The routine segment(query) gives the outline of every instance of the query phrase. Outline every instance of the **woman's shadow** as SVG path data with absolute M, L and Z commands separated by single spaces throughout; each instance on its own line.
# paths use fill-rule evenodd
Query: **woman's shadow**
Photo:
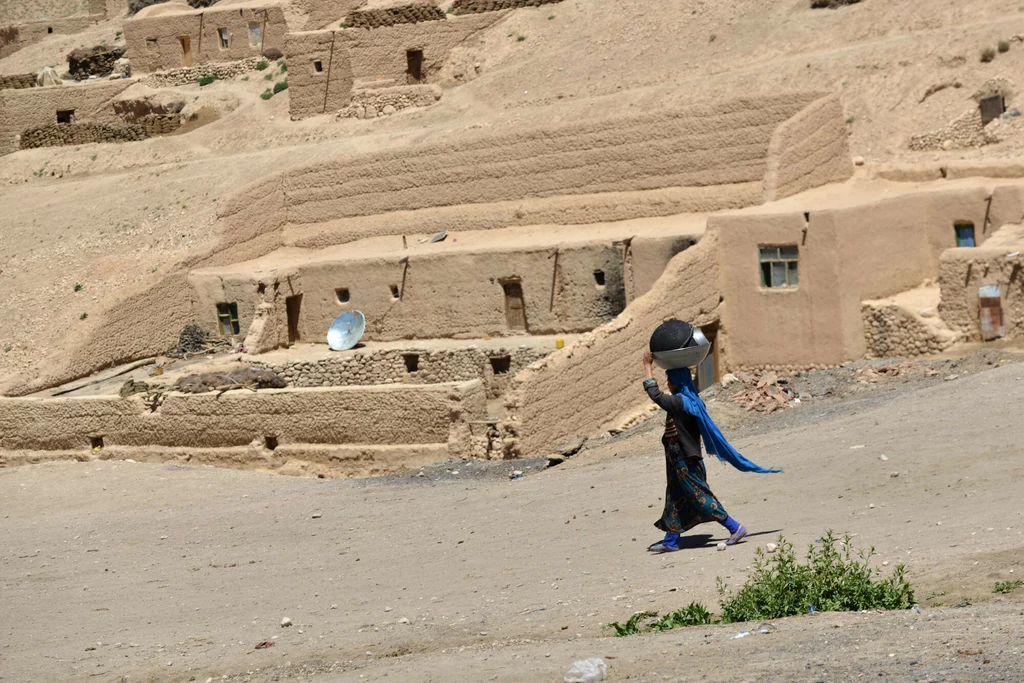
M 714 540 L 714 536 L 710 534 L 695 534 L 687 536 L 681 536 L 678 543 L 681 550 L 688 549 L 698 549 L 713 546 L 718 543 Z M 767 530 L 754 533 L 748 533 L 740 542 L 740 546 L 749 539 L 758 536 L 779 534 L 781 530 Z M 726 534 L 721 540 L 726 540 L 729 536 Z

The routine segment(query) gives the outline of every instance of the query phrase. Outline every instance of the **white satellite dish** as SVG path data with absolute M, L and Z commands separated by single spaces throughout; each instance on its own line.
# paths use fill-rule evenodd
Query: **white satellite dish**
M 327 335 L 327 341 L 330 348 L 335 351 L 343 351 L 353 348 L 360 341 L 365 329 L 365 316 L 359 311 L 349 311 L 339 315 L 330 326 Z

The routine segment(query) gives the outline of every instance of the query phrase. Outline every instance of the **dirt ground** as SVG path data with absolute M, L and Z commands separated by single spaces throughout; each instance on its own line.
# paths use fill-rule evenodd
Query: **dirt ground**
M 752 530 L 747 541 L 722 553 L 714 548 L 724 529 L 698 526 L 680 553 L 649 557 L 643 549 L 660 535 L 651 525 L 660 513 L 664 480 L 657 419 L 588 447 L 556 468 L 540 462 L 450 463 L 424 473 L 368 480 L 317 480 L 210 468 L 124 462 L 52 463 L 0 471 L 0 586 L 0 681 L 341 681 L 404 680 L 559 681 L 574 660 L 598 655 L 610 665 L 607 680 L 842 681 L 873 677 L 904 681 L 1018 681 L 1024 679 L 1024 648 L 1017 625 L 1024 614 L 1024 590 L 994 596 L 993 583 L 1024 575 L 1024 513 L 1021 508 L 1024 366 L 1009 349 L 965 356 L 963 375 L 887 385 L 759 417 L 750 414 L 728 434 L 754 462 L 786 468 L 782 475 L 745 475 L 709 461 L 709 481 L 729 511 Z M 801 551 L 828 529 L 853 535 L 857 546 L 874 546 L 883 573 L 905 562 L 924 613 L 817 614 L 778 620 L 765 635 L 746 625 L 698 627 L 658 634 L 613 639 L 603 625 L 642 610 L 670 611 L 697 599 L 717 611 L 716 576 L 734 590 L 745 580 L 758 547 L 783 535 Z

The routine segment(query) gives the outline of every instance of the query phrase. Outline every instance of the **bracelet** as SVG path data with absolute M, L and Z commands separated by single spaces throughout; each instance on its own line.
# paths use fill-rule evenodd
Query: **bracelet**
M 657 386 L 657 382 L 655 379 L 651 378 L 652 379 L 645 379 L 643 382 L 643 386 L 645 389 L 653 386 Z

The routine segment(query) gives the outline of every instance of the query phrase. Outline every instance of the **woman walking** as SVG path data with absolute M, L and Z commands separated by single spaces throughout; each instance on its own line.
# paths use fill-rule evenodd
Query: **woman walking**
M 645 351 L 643 359 L 646 377 L 643 384 L 650 398 L 668 413 L 662 442 L 665 450 L 667 481 L 664 512 L 654 526 L 665 532 L 665 538 L 647 549 L 659 553 L 679 551 L 679 535 L 700 524 L 715 521 L 726 527 L 731 535 L 725 545 L 735 545 L 747 534 L 746 528 L 729 515 L 710 489 L 701 452 L 701 438 L 707 451 L 743 471 L 763 473 L 778 472 L 782 470 L 763 468 L 747 460 L 726 441 L 709 415 L 694 386 L 689 368 L 667 370 L 669 394 L 662 392 L 653 376 L 653 354 Z

